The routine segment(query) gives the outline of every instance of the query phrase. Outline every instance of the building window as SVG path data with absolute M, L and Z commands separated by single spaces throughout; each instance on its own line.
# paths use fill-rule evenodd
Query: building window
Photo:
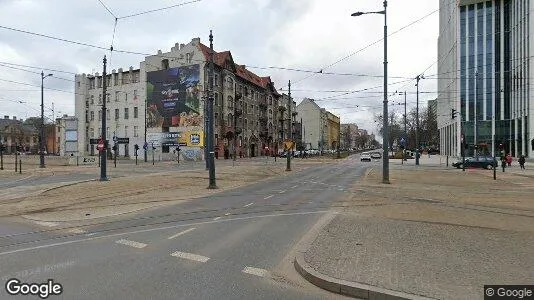
M 139 82 L 139 72 L 134 72 L 133 75 L 133 82 L 135 83 Z
M 218 127 L 219 122 L 218 121 L 218 113 L 215 113 L 215 123 L 214 121 L 216 127 L 217 125 Z
M 123 127 L 125 128 L 124 131 L 124 137 L 128 137 L 128 128 L 129 130 L 128 126 Z
M 134 118 L 138 118 L 138 107 L 134 107 Z
M 101 121 L 102 117 L 102 112 L 100 109 L 98 112 L 98 121 Z
M 110 97 L 111 99 L 110 94 L 111 93 L 106 93 L 106 102 L 109 103 L 110 103 Z
M 106 112 L 106 119 L 109 120 L 110 120 L 110 109 L 107 109 Z
M 118 80 L 119 82 L 118 77 L 118 73 L 115 73 L 114 76 L 114 85 L 117 86 L 118 84 Z
M 90 120 L 93 121 L 94 121 L 94 111 L 91 111 L 90 114 Z M 59 127 L 58 130 L 59 132 Z
M 125 102 L 129 101 L 128 100 L 128 93 L 127 92 L 123 93 L 125 94 Z
M 162 69 L 166 69 L 165 70 L 169 68 L 169 60 L 167 59 L 163 59 L 162 62 Z
M 272 96 L 269 96 L 269 105 L 273 105 Z
M 92 77 L 89 81 L 90 85 L 89 83 L 89 89 L 94 89 L 95 87 L 95 79 L 93 78 Z
M 122 84 L 129 84 L 130 82 L 130 80 L 129 73 L 123 73 L 122 78 Z
M 119 91 L 116 91 L 115 94 L 115 100 L 117 103 L 120 99 L 119 95 Z
M 137 101 L 138 95 L 138 91 L 136 90 L 134 90 L 134 97 L 133 95 L 135 101 L 136 99 Z
M 129 119 L 129 108 L 124 108 L 124 119 Z
M 102 94 L 99 94 L 99 97 L 98 104 L 102 104 Z
M 85 119 L 86 121 L 89 120 L 89 113 L 86 109 L 85 114 Z
M 133 135 L 134 137 L 138 137 L 138 126 L 134 126 L 134 127 L 133 131 L 134 129 Z
M 119 109 L 115 109 L 115 120 L 118 120 L 119 118 Z
M 102 88 L 102 77 L 99 77 L 97 80 L 97 82 L 98 88 Z
M 233 89 L 234 85 L 233 79 L 230 77 L 228 77 L 227 80 L 227 88 L 229 89 Z
M 219 75 L 217 74 L 215 74 L 215 84 L 214 82 L 215 86 L 219 86 Z
M 90 128 L 90 137 L 93 138 L 94 138 L 94 133 L 95 135 L 94 131 L 94 128 Z
M 94 95 L 91 95 L 90 98 L 90 104 L 93 105 L 94 103 Z

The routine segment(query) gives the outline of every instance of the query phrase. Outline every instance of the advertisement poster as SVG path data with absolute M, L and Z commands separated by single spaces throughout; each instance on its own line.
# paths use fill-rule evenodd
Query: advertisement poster
M 203 147 L 203 141 L 204 135 L 202 130 L 186 130 L 179 132 L 152 133 L 147 133 L 147 141 L 149 145 L 160 146 L 165 146 L 174 147 L 178 146 L 185 147 Z
M 200 110 L 200 98 L 201 96 L 199 87 L 200 81 L 200 65 L 196 65 L 186 66 L 151 72 L 147 72 L 147 127 L 151 128 L 172 127 L 183 127 L 202 126 L 203 120 L 202 113 Z

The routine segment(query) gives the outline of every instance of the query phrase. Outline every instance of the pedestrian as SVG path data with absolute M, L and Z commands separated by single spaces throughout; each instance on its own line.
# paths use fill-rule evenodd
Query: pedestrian
M 511 155 L 510 154 L 509 152 L 506 157 L 506 162 L 508 165 L 508 167 L 511 167 L 512 159 Z
M 520 166 L 520 168 L 524 170 L 525 168 L 525 156 L 523 155 L 521 155 L 518 161 Z

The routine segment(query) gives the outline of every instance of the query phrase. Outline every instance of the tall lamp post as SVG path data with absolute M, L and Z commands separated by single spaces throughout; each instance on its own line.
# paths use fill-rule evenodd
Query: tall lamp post
M 48 74 L 45 76 L 43 70 L 41 73 L 41 111 L 40 142 L 40 168 L 45 168 L 44 149 L 44 80 L 45 78 L 53 76 L 53 74 Z
M 389 185 L 389 140 L 388 109 L 387 80 L 388 76 L 387 75 L 387 0 L 384 0 L 383 5 L 384 9 L 383 11 L 367 12 L 356 12 L 350 15 L 353 16 L 360 16 L 366 14 L 384 14 L 384 60 L 383 64 L 384 70 L 384 88 L 383 113 L 383 174 L 382 182 Z
M 415 143 L 416 151 L 416 155 L 415 164 L 419 166 L 419 158 L 420 154 L 419 143 L 419 81 L 425 77 L 422 75 L 418 75 L 416 78 L 417 83 L 416 84 L 417 89 L 416 96 L 416 124 L 415 139 L 416 139 Z

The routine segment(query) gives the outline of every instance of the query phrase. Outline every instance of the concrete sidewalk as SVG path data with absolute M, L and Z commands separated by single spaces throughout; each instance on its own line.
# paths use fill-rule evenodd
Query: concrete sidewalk
M 530 284 L 534 273 L 534 197 L 534 185 L 517 189 L 510 189 L 506 178 L 499 178 L 496 182 L 481 173 L 469 173 L 456 170 L 410 169 L 391 169 L 391 185 L 380 184 L 381 170 L 372 170 L 368 176 L 353 187 L 344 200 L 345 210 L 324 227 L 310 246 L 297 257 L 296 268 L 311 282 L 323 288 L 365 299 L 483 299 L 483 284 Z

